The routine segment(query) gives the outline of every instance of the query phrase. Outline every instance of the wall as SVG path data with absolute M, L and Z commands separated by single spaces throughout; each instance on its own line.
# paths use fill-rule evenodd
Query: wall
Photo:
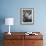
M 45 6 L 46 5 L 46 1 L 45 0 L 27 0 L 27 1 L 26 0 L 19 0 L 19 1 L 18 0 L 1 0 L 1 14 L 0 17 L 2 17 L 2 18 L 5 17 L 6 18 L 6 17 L 13 17 L 15 19 L 15 23 L 14 26 L 13 25 L 11 29 L 12 31 L 40 31 L 43 32 L 43 30 L 46 31 L 46 28 L 45 28 L 46 26 L 45 25 L 46 25 L 46 21 L 45 20 L 46 20 L 46 12 L 45 11 L 46 11 L 46 7 Z M 34 8 L 34 24 L 33 25 L 22 25 L 22 24 L 20 24 L 20 8 Z M 2 29 L 1 30 L 2 30 L 2 32 L 4 32 L 7 31 L 8 27 L 6 25 L 2 25 Z M 15 28 L 13 29 L 13 28 Z M 18 29 L 20 29 L 18 30 Z M 7 27 L 7 28 L 6 28 Z M 45 30 L 44 29 L 45 29 Z
M 13 17 L 15 19 L 15 23 L 14 26 L 11 27 L 11 32 L 28 32 L 26 31 L 32 32 L 30 31 L 34 32 L 39 31 L 43 33 L 43 35 L 46 36 L 46 0 L 0 0 L 0 5 L 1 3 L 0 8 L 0 18 L 2 19 L 8 17 Z M 34 24 L 32 25 L 24 25 L 20 24 L 20 8 L 34 8 Z M 8 25 L 7 27 L 4 23 L 2 24 L 1 22 L 0 26 L 1 24 L 0 28 L 0 32 L 6 32 L 7 31 L 8 33 Z M 46 42 L 44 40 L 45 45 L 44 43 L 45 46 Z M 46 40 L 45 38 L 46 38 L 46 37 L 45 37 L 43 38 Z

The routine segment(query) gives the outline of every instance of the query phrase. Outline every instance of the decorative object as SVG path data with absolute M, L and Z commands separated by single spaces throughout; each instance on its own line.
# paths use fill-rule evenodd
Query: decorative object
M 33 19 L 34 15 L 34 8 L 20 8 L 20 20 L 21 24 L 33 24 L 34 22 L 34 17 Z
M 13 25 L 14 23 L 14 18 L 5 18 L 5 25 L 9 25 L 9 30 L 8 34 L 11 35 L 10 30 L 10 25 Z
M 26 32 L 25 35 L 38 35 L 38 34 L 34 32 L 35 33 L 30 32 Z

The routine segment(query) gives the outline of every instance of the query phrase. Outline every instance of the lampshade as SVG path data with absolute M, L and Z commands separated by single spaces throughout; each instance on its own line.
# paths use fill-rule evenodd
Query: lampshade
M 5 18 L 5 25 L 13 25 L 14 23 L 14 18 Z

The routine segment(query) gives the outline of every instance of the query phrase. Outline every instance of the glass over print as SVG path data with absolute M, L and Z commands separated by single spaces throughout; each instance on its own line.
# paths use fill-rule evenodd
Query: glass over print
M 33 19 L 34 13 L 34 8 L 21 8 L 20 11 L 20 15 L 21 19 L 20 17 L 21 24 L 33 24 L 34 22 L 33 21 L 34 17 Z

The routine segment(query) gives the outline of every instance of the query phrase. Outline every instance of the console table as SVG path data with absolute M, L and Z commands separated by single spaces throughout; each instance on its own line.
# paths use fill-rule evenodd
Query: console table
M 43 35 L 39 32 L 34 32 L 32 33 L 37 33 L 39 35 L 28 35 L 24 34 L 27 32 L 11 32 L 11 35 L 8 35 L 6 31 L 4 34 L 4 46 L 43 46 Z

